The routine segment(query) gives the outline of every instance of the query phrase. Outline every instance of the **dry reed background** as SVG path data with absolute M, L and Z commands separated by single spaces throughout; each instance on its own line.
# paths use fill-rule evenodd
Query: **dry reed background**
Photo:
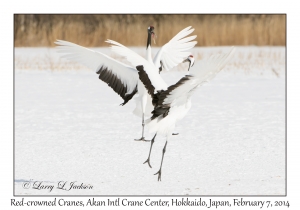
M 280 14 L 274 15 L 269 14 L 233 15 L 172 15 L 166 14 L 160 15 L 156 14 L 138 15 L 122 15 L 110 14 L 94 15 L 90 14 L 84 15 L 77 15 L 37 14 L 14 14 L 14 41 L 15 47 L 27 47 L 54 46 L 54 41 L 57 39 L 67 40 L 85 46 L 89 47 L 108 46 L 104 41 L 107 39 L 115 40 L 127 46 L 145 46 L 147 34 L 146 32 L 148 25 L 154 25 L 157 36 L 155 46 L 161 46 L 167 42 L 182 29 L 190 25 L 196 29 L 193 34 L 197 35 L 198 46 L 226 46 L 231 45 L 286 46 L 286 14 Z

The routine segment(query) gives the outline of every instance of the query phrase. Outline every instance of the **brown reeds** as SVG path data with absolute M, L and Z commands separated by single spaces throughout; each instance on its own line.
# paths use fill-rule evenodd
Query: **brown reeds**
M 260 14 L 242 15 L 198 15 L 194 14 L 188 15 L 159 14 L 127 15 L 106 14 L 96 15 L 89 14 L 85 15 L 72 15 L 40 14 L 36 15 L 30 14 L 14 14 L 14 41 L 15 47 L 19 47 L 54 46 L 54 41 L 57 39 L 67 40 L 88 47 L 107 46 L 104 40 L 109 39 L 117 41 L 127 46 L 146 46 L 147 28 L 150 25 L 154 25 L 157 36 L 156 41 L 156 46 L 160 46 L 166 43 L 176 34 L 184 28 L 191 25 L 196 29 L 193 34 L 197 35 L 198 46 L 250 45 L 255 45 L 262 46 L 266 45 L 277 46 L 286 46 L 286 15 L 282 14 L 274 15 L 269 14 L 259 15 Z

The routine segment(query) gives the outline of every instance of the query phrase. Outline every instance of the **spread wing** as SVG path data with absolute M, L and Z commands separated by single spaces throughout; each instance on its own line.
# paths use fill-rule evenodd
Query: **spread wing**
M 176 84 L 173 85 L 168 87 L 167 89 L 163 89 L 157 90 L 157 88 L 153 85 L 152 81 L 147 72 L 142 65 L 136 67 L 139 73 L 139 77 L 142 82 L 147 90 L 148 90 L 149 95 L 151 95 L 152 99 L 152 103 L 154 107 L 154 111 L 153 109 L 152 114 L 151 120 L 152 120 L 161 115 L 163 115 L 163 117 L 167 116 L 171 107 L 171 106 L 184 104 L 189 96 L 187 95 L 190 90 L 195 86 L 196 86 L 195 82 L 195 78 L 193 76 L 187 75 L 179 80 Z M 160 76 L 157 71 L 156 74 L 157 74 L 159 78 Z M 167 103 L 169 99 L 170 103 Z
M 168 87 L 167 90 L 163 90 L 159 91 L 155 94 L 153 90 L 151 82 L 151 78 L 147 77 L 146 72 L 140 67 L 136 67 L 139 72 L 139 78 L 144 84 L 146 88 L 152 96 L 153 100 L 154 110 L 153 109 L 151 120 L 156 118 L 161 115 L 164 117 L 168 115 L 170 108 L 174 106 L 180 106 L 186 103 L 189 98 L 194 92 L 198 87 L 215 77 L 218 72 L 220 72 L 232 56 L 234 52 L 234 48 L 232 48 L 229 53 L 215 55 L 211 56 L 208 60 L 200 61 L 199 64 L 191 69 L 191 73 L 182 78 L 175 84 Z
M 134 68 L 120 62 L 104 54 L 89 49 L 70 42 L 65 41 L 61 40 L 58 40 L 54 43 L 58 45 L 57 47 L 58 52 L 64 54 L 62 57 L 72 61 L 75 61 L 82 64 L 95 71 L 99 75 L 99 79 L 106 83 L 119 95 L 124 99 L 124 103 L 122 105 L 126 104 L 134 95 L 137 91 L 138 77 L 137 70 Z
M 198 87 L 209 81 L 215 77 L 223 68 L 233 55 L 235 49 L 233 46 L 228 53 L 218 54 L 213 55 L 208 59 L 199 61 L 196 66 L 192 67 L 190 71 L 190 75 L 187 75 L 179 80 L 177 83 L 171 86 L 165 91 L 162 92 L 158 104 L 166 106 L 173 106 L 181 104 L 185 99 L 191 96 Z
M 191 53 L 186 51 L 192 49 L 197 43 L 197 41 L 193 41 L 197 36 L 195 35 L 187 37 L 190 34 L 195 30 L 189 26 L 181 31 L 175 36 L 158 51 L 154 59 L 154 63 L 157 69 L 161 66 L 162 66 L 164 70 L 168 71 L 179 64 L 191 54 Z

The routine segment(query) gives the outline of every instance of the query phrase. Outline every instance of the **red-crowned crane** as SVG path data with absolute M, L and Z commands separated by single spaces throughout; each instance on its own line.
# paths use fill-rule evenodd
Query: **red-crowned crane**
M 137 92 L 139 96 L 136 99 L 136 107 L 133 113 L 143 118 L 142 119 L 142 137 L 135 140 L 147 141 L 144 137 L 144 116 L 150 116 L 153 108 L 151 101 L 151 97 L 138 77 L 138 72 L 135 67 L 130 66 L 116 60 L 104 54 L 78 45 L 67 41 L 58 40 L 54 43 L 57 44 L 58 52 L 65 54 L 62 57 L 82 64 L 93 70 L 99 75 L 99 79 L 108 84 L 116 93 L 122 97 L 124 101 L 121 105 L 125 105 Z M 186 37 L 194 31 L 190 26 L 182 30 L 159 50 L 152 62 L 151 55 L 151 38 L 154 38 L 154 26 L 148 27 L 147 50 L 147 59 L 156 67 L 152 69 L 157 72 L 161 71 L 162 65 L 165 70 L 168 70 L 181 63 L 189 52 L 185 51 L 194 47 L 197 42 L 192 40 L 196 38 L 197 35 Z M 105 41 L 112 44 L 118 43 L 112 40 Z M 134 53 L 130 49 L 128 53 Z

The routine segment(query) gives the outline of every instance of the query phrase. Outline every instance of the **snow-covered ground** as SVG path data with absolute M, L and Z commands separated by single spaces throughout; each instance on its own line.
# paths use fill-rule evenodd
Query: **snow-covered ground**
M 132 140 L 141 136 L 141 120 L 132 114 L 135 104 L 131 101 L 123 107 L 118 105 L 124 101 L 105 84 L 99 80 L 97 74 L 84 68 L 78 64 L 67 62 L 59 58 L 54 49 L 42 48 L 15 48 L 15 195 L 22 195 L 185 195 L 285 195 L 285 47 L 237 47 L 235 56 L 226 67 L 217 77 L 197 91 L 192 98 L 192 108 L 185 118 L 177 124 L 176 131 L 179 135 L 173 136 L 168 143 L 163 165 L 161 182 L 157 182 L 157 175 L 152 175 L 158 171 L 165 139 L 158 136 L 153 146 L 151 158 L 152 169 L 143 163 L 147 158 L 150 146 L 150 142 L 139 142 Z M 228 46 L 227 47 L 195 48 L 192 52 L 197 59 L 205 59 L 211 54 L 228 50 Z M 186 73 L 182 64 L 181 71 L 162 75 L 170 85 Z M 64 188 L 69 189 L 70 183 L 76 181 L 75 185 L 91 185 L 93 189 L 72 189 L 68 191 L 57 188 L 59 181 L 66 182 Z M 33 189 L 33 186 L 55 187 L 51 190 L 47 189 Z M 108 48 L 98 48 L 98 50 L 111 55 Z M 133 48 L 144 56 L 145 48 Z M 145 133 L 148 139 L 152 138 L 153 134 Z M 196 60 L 194 68 L 198 68 Z

